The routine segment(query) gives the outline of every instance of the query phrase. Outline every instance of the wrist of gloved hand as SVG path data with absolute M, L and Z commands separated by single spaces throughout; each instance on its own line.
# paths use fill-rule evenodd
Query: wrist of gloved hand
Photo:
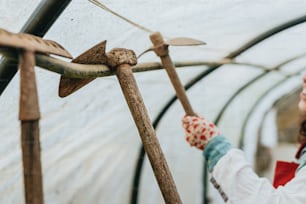
M 224 137 L 220 135 L 219 135 L 217 136 L 216 136 L 211 140 L 209 142 L 206 146 L 203 152 L 203 154 L 206 160 L 206 164 L 209 171 L 212 172 L 212 171 L 214 167 L 221 158 L 231 149 L 231 145 L 228 140 Z
M 203 117 L 193 116 L 184 116 L 182 120 L 182 123 L 185 130 L 186 140 L 190 145 L 195 147 L 201 150 L 203 150 L 209 141 L 214 137 L 220 134 L 220 133 L 218 129 L 214 124 Z

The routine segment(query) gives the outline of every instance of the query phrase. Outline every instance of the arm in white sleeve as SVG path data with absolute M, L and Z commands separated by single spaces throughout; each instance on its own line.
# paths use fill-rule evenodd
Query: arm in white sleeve
M 214 167 L 212 173 L 212 182 L 219 191 L 227 203 L 236 204 L 301 204 L 306 203 L 306 168 L 302 168 L 293 179 L 284 186 L 279 187 L 275 189 L 267 178 L 259 178 L 254 172 L 250 164 L 247 163 L 244 157 L 243 152 L 237 149 L 231 149 L 222 157 L 219 160 Z
M 204 118 L 198 117 L 185 116 L 183 119 L 183 126 L 186 132 L 186 139 L 191 145 L 196 147 L 199 149 L 204 149 L 203 154 L 205 158 L 208 168 L 212 175 L 212 179 L 211 180 L 216 189 L 218 189 L 221 195 L 224 199 L 226 203 L 235 204 L 306 204 L 306 157 L 304 154 L 301 158 L 299 169 L 294 178 L 284 186 L 274 188 L 272 184 L 268 179 L 258 177 L 256 173 L 253 170 L 251 165 L 245 159 L 242 151 L 237 149 L 232 148 L 230 144 L 225 137 L 221 136 L 219 131 L 214 124 Z

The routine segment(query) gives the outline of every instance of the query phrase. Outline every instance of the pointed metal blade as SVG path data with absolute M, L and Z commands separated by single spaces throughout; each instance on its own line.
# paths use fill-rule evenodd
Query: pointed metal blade
M 176 37 L 178 38 L 173 38 L 166 41 L 165 43 L 172 46 L 192 46 L 205 45 L 206 43 L 202 41 L 190 38 L 184 37 Z
M 71 62 L 81 64 L 106 64 L 107 60 L 107 57 L 105 53 L 106 45 L 106 41 L 103 41 L 83 53 L 76 58 L 71 61 Z M 92 81 L 97 78 L 88 78 L 84 79 L 72 78 L 61 76 L 59 86 L 59 92 L 58 92 L 60 97 L 65 97 L 73 93 Z
M 46 40 L 36 36 L 24 33 L 12 33 L 3 29 L 0 28 L 0 46 L 19 48 L 43 53 L 52 54 L 68 58 L 72 58 L 71 54 L 62 46 L 58 43 L 54 41 L 50 40 Z

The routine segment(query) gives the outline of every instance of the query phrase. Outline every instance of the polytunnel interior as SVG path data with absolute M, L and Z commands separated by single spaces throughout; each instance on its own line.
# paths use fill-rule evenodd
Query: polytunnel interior
M 178 67 L 177 71 L 185 87 L 188 96 L 196 111 L 215 122 L 234 145 L 244 150 L 248 159 L 263 176 L 271 176 L 266 167 L 272 164 L 260 165 L 260 154 L 271 156 L 280 143 L 289 139 L 290 145 L 296 145 L 292 139 L 296 133 L 291 131 L 298 120 L 296 100 L 300 89 L 302 75 L 305 71 L 305 15 L 303 9 L 304 1 L 282 1 L 277 5 L 272 2 L 233 1 L 233 2 L 191 1 L 187 3 L 183 1 L 132 1 L 118 2 L 104 1 L 105 4 L 127 17 L 162 32 L 166 36 L 183 36 L 192 37 L 205 41 L 208 45 L 196 47 L 170 47 L 170 52 L 174 62 L 198 62 L 200 65 Z M 41 112 L 41 145 L 45 203 L 164 203 L 130 113 L 124 102 L 120 88 L 114 76 L 101 77 L 67 98 L 59 98 L 57 94 L 59 77 L 57 73 L 38 68 L 36 70 Z M 102 40 L 107 40 L 107 49 L 114 47 L 129 47 L 139 54 L 150 46 L 148 33 L 95 6 L 87 1 L 67 1 L 59 3 L 48 1 L 33 1 L 25 5 L 19 0 L 8 2 L 1 1 L 0 26 L 12 32 L 27 32 L 59 42 L 75 56 Z M 205 164 L 199 151 L 188 146 L 184 140 L 184 134 L 180 122 L 184 112 L 176 97 L 168 78 L 163 70 L 134 73 L 135 77 L 180 195 L 185 203 L 222 203 L 207 179 Z M 1 139 L 1 165 L 0 174 L 2 182 L 0 193 L 4 203 L 23 203 L 22 168 L 19 135 L 18 112 L 19 80 L 16 60 L 10 61 L 3 57 L 0 68 L 1 84 Z M 146 53 L 138 62 L 158 62 L 158 58 L 151 53 Z M 294 135 L 283 139 L 281 131 Z M 293 123 L 287 127 L 278 127 L 279 124 L 287 125 Z

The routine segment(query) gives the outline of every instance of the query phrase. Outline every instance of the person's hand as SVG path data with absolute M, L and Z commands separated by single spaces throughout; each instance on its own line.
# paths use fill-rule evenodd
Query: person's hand
M 219 135 L 220 133 L 218 129 L 214 124 L 203 117 L 199 116 L 189 116 L 185 115 L 182 119 L 182 124 L 185 130 L 186 137 L 186 141 L 192 146 L 194 146 L 199 149 L 203 150 L 209 141 L 215 136 Z

